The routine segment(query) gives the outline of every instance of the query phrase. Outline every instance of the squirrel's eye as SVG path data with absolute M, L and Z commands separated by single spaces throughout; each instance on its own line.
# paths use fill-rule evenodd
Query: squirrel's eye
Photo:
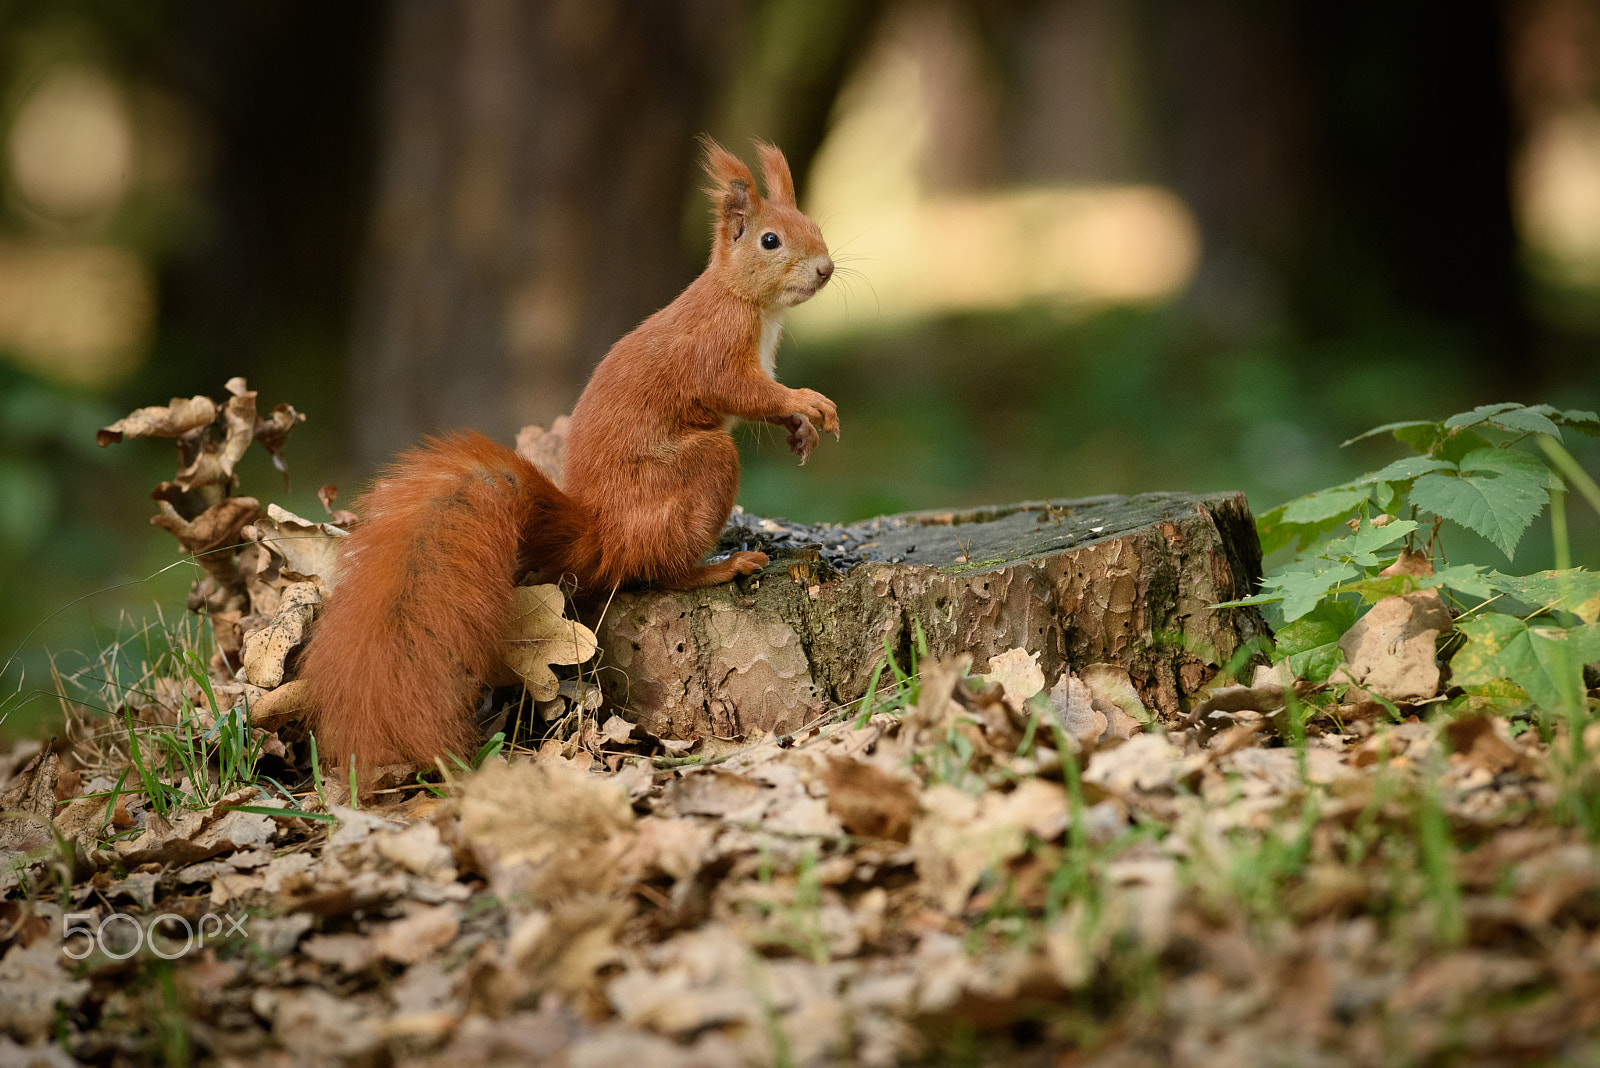
M 773 250 L 779 248 L 781 244 L 781 240 L 775 232 L 767 231 L 761 236 L 760 243 L 762 248 L 768 250 Z

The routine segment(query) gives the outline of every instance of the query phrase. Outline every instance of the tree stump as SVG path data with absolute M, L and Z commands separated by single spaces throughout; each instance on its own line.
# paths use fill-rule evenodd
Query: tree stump
M 603 650 L 597 677 L 609 699 L 658 736 L 733 740 L 786 733 L 863 696 L 887 645 L 903 668 L 909 663 L 918 625 L 932 657 L 969 653 L 980 672 L 992 655 L 1020 646 L 1036 654 L 1047 679 L 1100 662 L 1124 667 L 1155 716 L 1173 725 L 1210 671 L 1267 627 L 1255 609 L 1212 609 L 1212 604 L 1252 594 L 1260 578 L 1260 547 L 1245 497 L 1235 494 L 1151 494 L 1023 503 L 958 512 L 908 513 L 841 527 L 810 527 L 736 514 L 724 535 L 722 549 L 756 548 L 774 557 L 770 567 L 740 583 L 686 592 L 642 591 L 618 594 L 594 623 Z

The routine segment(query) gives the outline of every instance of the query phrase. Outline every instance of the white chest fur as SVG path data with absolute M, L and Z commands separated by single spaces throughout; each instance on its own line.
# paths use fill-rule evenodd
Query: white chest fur
M 762 369 L 768 376 L 775 379 L 776 351 L 781 335 L 783 313 L 780 309 L 763 313 L 760 340 L 759 356 Z

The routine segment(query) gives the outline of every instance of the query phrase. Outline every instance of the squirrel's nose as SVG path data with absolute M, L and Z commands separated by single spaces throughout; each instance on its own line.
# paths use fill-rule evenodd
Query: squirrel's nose
M 820 283 L 825 283 L 831 276 L 834 271 L 834 265 L 830 259 L 816 268 L 818 278 Z

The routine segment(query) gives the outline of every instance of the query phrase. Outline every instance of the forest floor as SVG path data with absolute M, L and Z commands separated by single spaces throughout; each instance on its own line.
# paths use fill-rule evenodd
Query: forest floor
M 1568 734 L 1492 716 L 1439 717 L 1304 703 L 1265 671 L 1255 685 L 1219 687 L 1186 728 L 1150 731 L 1119 714 L 1117 693 L 1044 680 L 1021 654 L 984 680 L 957 663 L 926 663 L 868 711 L 711 757 L 675 756 L 618 718 L 430 786 L 390 789 L 357 809 L 336 803 L 334 785 L 286 797 L 267 781 L 161 817 L 106 757 L 115 726 L 73 732 L 54 748 L 16 750 L 1 805 L 8 864 L 0 924 L 0 1064 L 323 1063 L 651 1065 L 994 1064 L 1232 1065 L 1600 1063 L 1600 850 L 1578 825 L 1596 770 L 1563 762 Z

